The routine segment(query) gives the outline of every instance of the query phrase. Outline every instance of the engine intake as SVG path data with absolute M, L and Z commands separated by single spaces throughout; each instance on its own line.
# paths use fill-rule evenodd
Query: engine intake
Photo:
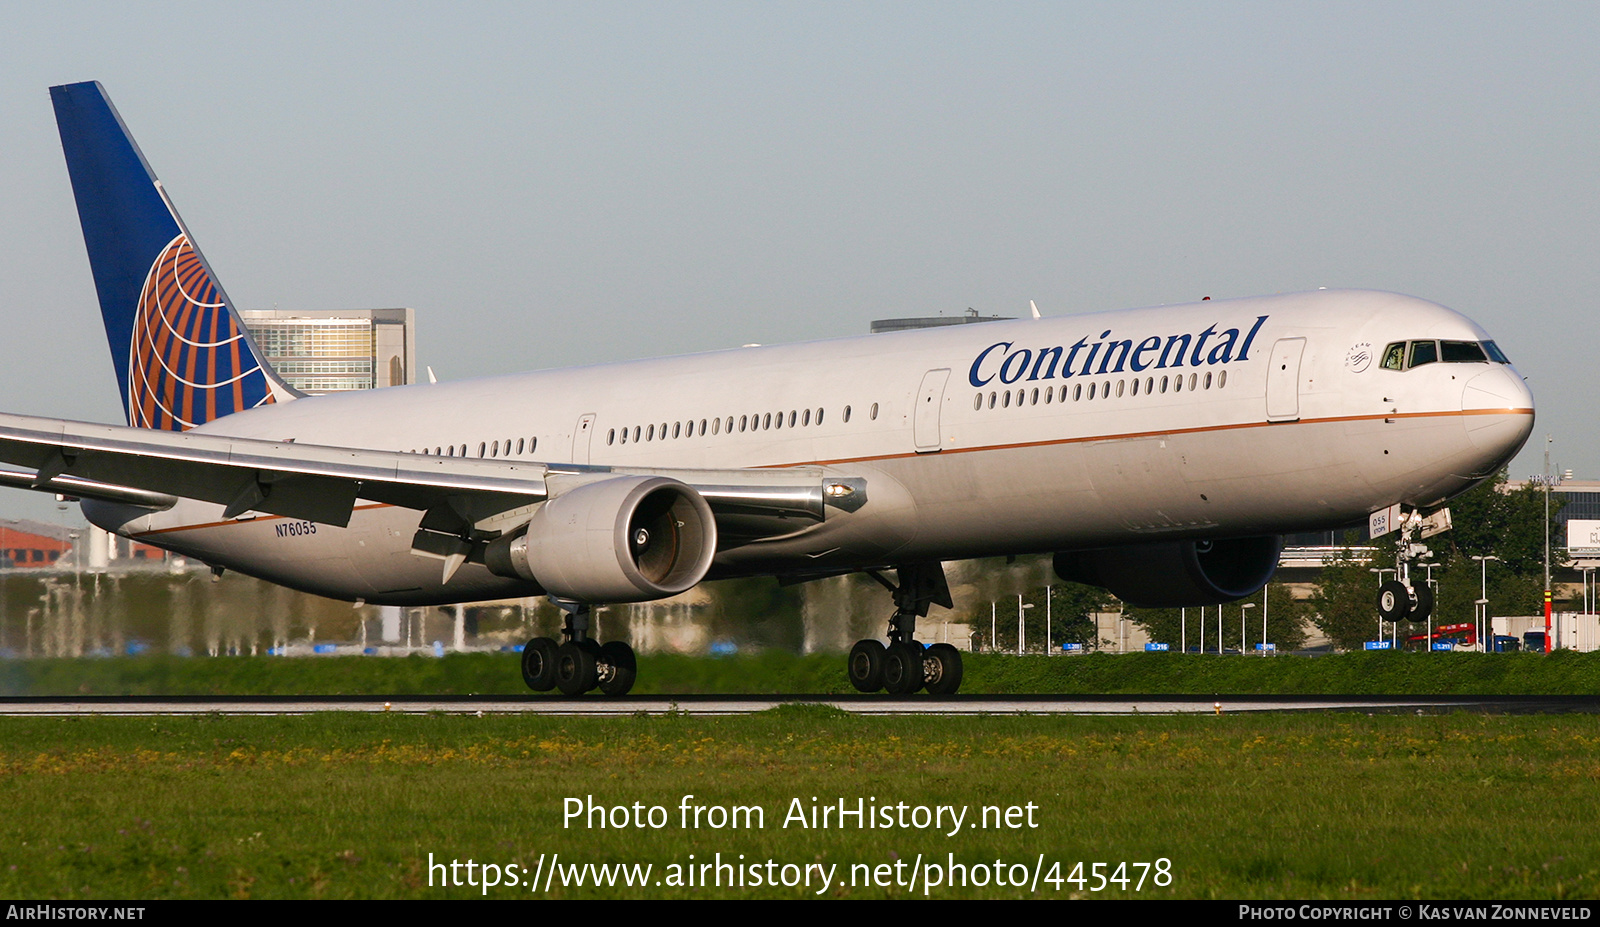
M 1064 580 L 1103 587 L 1128 604 L 1140 607 L 1193 607 L 1222 604 L 1250 595 L 1262 588 L 1276 571 L 1282 538 L 1271 536 L 1203 541 L 1183 541 L 1105 549 L 1057 553 L 1054 559 L 1055 572 Z
M 492 573 L 532 580 L 553 596 L 591 603 L 619 603 L 648 601 L 678 594 L 695 586 L 709 570 L 716 547 L 716 525 L 710 508 L 702 496 L 689 485 L 665 477 L 623 476 L 580 485 L 550 500 L 536 511 L 525 533 L 491 542 L 484 558 Z

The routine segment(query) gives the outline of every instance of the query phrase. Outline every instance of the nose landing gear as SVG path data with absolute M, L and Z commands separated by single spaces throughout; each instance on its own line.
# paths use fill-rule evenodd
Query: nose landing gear
M 1427 581 L 1413 583 L 1411 569 L 1433 554 L 1430 549 L 1416 540 L 1418 532 L 1424 522 L 1419 513 L 1411 512 L 1399 518 L 1399 534 L 1396 544 L 1396 579 L 1383 582 L 1380 586 L 1377 597 L 1377 608 L 1383 620 L 1397 623 L 1403 621 L 1425 623 L 1430 619 L 1434 603 L 1434 593 Z

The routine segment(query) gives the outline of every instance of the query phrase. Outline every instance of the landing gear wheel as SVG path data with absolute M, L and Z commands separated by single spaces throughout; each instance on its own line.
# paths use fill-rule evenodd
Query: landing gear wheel
M 876 640 L 860 640 L 853 647 L 847 660 L 847 671 L 851 684 L 859 691 L 865 693 L 877 692 L 884 687 L 884 664 L 886 651 L 884 645 Z
M 937 643 L 928 647 L 924 657 L 926 691 L 932 695 L 950 695 L 956 693 L 962 680 L 963 668 L 960 652 L 949 643 Z
M 921 645 L 911 642 L 895 642 L 887 649 L 883 665 L 884 687 L 891 695 L 910 695 L 919 690 L 924 683 L 924 651 Z
M 521 666 L 523 678 L 527 686 L 534 691 L 542 692 L 551 690 L 556 684 L 556 655 L 558 646 L 553 639 L 540 637 L 529 640 L 522 651 Z
M 1380 615 L 1387 621 L 1396 622 L 1405 620 L 1411 609 L 1411 596 L 1404 584 L 1394 580 L 1385 582 L 1380 586 L 1377 599 L 1377 605 Z
M 1413 590 L 1415 602 L 1411 609 L 1409 620 L 1416 622 L 1426 623 L 1430 618 L 1434 604 L 1434 594 L 1432 588 L 1425 584 L 1417 587 Z
M 597 674 L 599 690 L 606 696 L 623 696 L 629 692 L 636 678 L 636 664 L 634 652 L 628 644 L 618 641 L 610 641 L 599 648 Z
M 597 665 L 594 651 L 577 642 L 569 642 L 563 644 L 557 649 L 555 663 L 556 685 L 565 696 L 577 696 L 595 687 L 597 681 Z

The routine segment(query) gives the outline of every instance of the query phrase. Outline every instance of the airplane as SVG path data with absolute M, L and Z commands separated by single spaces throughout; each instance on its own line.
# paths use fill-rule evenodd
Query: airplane
M 1399 503 L 1409 511 L 1435 506 L 1499 470 L 1529 438 L 1535 416 L 1531 391 L 1486 331 L 1457 312 L 1422 299 L 1380 291 L 1337 289 L 859 336 L 321 396 L 299 395 L 270 368 L 102 87 L 92 81 L 50 88 L 128 424 L 123 426 L 0 414 L 0 459 L 23 469 L 0 473 L 0 485 L 72 495 L 94 525 L 201 561 L 319 595 L 375 604 L 428 605 L 545 594 L 566 613 L 561 639 L 535 638 L 521 652 L 522 677 L 532 690 L 625 695 L 638 672 L 626 642 L 594 640 L 588 619 L 595 605 L 660 600 L 718 578 L 763 575 L 790 582 L 865 572 L 892 593 L 887 639 L 858 641 L 845 661 L 851 683 L 862 692 L 951 694 L 961 686 L 962 660 L 954 646 L 916 641 L 916 620 L 952 603 L 942 563 L 998 555 L 1050 554 L 1061 578 L 1094 584 L 1135 605 L 1197 607 L 1256 593 L 1275 572 L 1283 533 L 1338 527 Z

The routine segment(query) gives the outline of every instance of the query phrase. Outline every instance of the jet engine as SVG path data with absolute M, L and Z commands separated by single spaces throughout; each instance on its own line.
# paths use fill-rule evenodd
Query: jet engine
M 716 525 L 710 507 L 700 493 L 684 483 L 664 477 L 619 476 L 577 486 L 538 507 L 525 532 L 497 539 L 489 545 L 484 558 L 491 572 L 535 581 L 551 596 L 592 603 L 619 603 L 649 601 L 681 593 L 695 586 L 709 570 L 716 547 Z
M 1201 541 L 1180 541 L 1105 549 L 1062 552 L 1054 556 L 1054 571 L 1064 580 L 1103 587 L 1130 605 L 1141 607 L 1193 607 L 1221 604 L 1252 594 L 1264 586 L 1277 568 L 1282 538 L 1274 536 Z

